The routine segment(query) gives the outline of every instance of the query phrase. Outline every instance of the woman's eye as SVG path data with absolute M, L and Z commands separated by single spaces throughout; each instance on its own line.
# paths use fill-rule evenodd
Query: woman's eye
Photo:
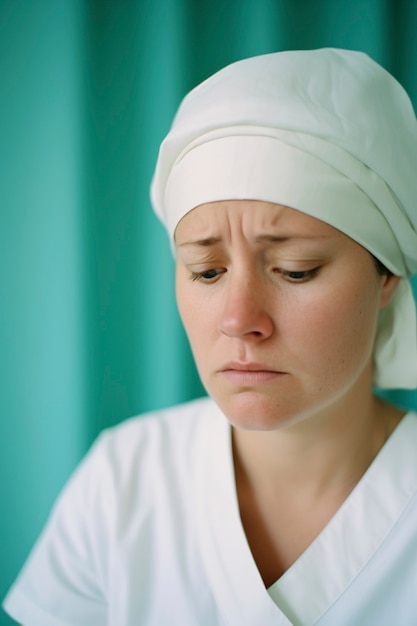
M 308 270 L 300 271 L 280 270 L 281 275 L 283 275 L 285 279 L 291 282 L 297 283 L 301 283 L 306 282 L 314 278 L 320 268 L 318 267 Z
M 190 277 L 192 281 L 213 282 L 220 274 L 224 272 L 224 270 L 217 268 L 213 268 L 215 269 L 211 269 L 201 272 L 192 272 Z

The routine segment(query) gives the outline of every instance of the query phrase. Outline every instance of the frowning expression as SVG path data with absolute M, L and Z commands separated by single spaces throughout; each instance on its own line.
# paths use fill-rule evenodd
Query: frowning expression
M 176 280 L 178 306 L 203 384 L 233 424 L 246 428 L 265 429 L 276 428 L 324 411 L 358 393 L 369 393 L 372 377 L 372 355 L 378 312 L 388 300 L 394 288 L 389 278 L 378 276 L 372 257 L 364 248 L 336 229 L 314 218 L 287 207 L 258 201 L 245 200 L 217 202 L 199 206 L 185 216 L 176 228 L 177 263 Z

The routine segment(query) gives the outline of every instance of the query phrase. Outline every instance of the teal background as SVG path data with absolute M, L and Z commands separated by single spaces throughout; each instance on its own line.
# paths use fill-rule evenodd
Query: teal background
M 335 46 L 363 50 L 393 73 L 404 85 L 417 106 L 417 1 L 397 0 L 0 0 L 0 473 L 2 506 L 0 520 L 0 597 L 6 592 L 41 528 L 56 494 L 99 430 L 138 413 L 181 401 L 203 394 L 175 308 L 172 276 L 173 265 L 165 233 L 149 208 L 148 189 L 159 144 L 183 95 L 193 86 L 224 65 L 242 57 L 284 49 Z M 417 392 L 399 392 L 394 398 L 417 408 Z M 13 623 L 2 613 L 0 626 Z

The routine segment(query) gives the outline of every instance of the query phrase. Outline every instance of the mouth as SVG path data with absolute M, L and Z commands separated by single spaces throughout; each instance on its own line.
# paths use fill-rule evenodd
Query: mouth
M 231 362 L 224 365 L 218 372 L 231 383 L 240 386 L 252 386 L 274 381 L 286 374 L 285 372 L 275 370 L 268 365 L 254 362 Z

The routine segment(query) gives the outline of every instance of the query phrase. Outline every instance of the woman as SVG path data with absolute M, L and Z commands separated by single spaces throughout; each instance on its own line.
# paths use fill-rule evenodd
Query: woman
M 417 271 L 417 223 L 416 196 L 417 131 L 415 115 L 406 94 L 391 76 L 362 53 L 328 49 L 267 55 L 232 64 L 203 83 L 185 98 L 160 152 L 152 188 L 153 207 L 166 225 L 175 252 L 178 306 L 209 398 L 129 421 L 103 434 L 65 489 L 45 531 L 6 602 L 6 608 L 26 626 L 85 625 L 296 625 L 417 624 L 417 416 L 374 396 L 373 388 L 417 387 L 416 311 L 407 278 Z

